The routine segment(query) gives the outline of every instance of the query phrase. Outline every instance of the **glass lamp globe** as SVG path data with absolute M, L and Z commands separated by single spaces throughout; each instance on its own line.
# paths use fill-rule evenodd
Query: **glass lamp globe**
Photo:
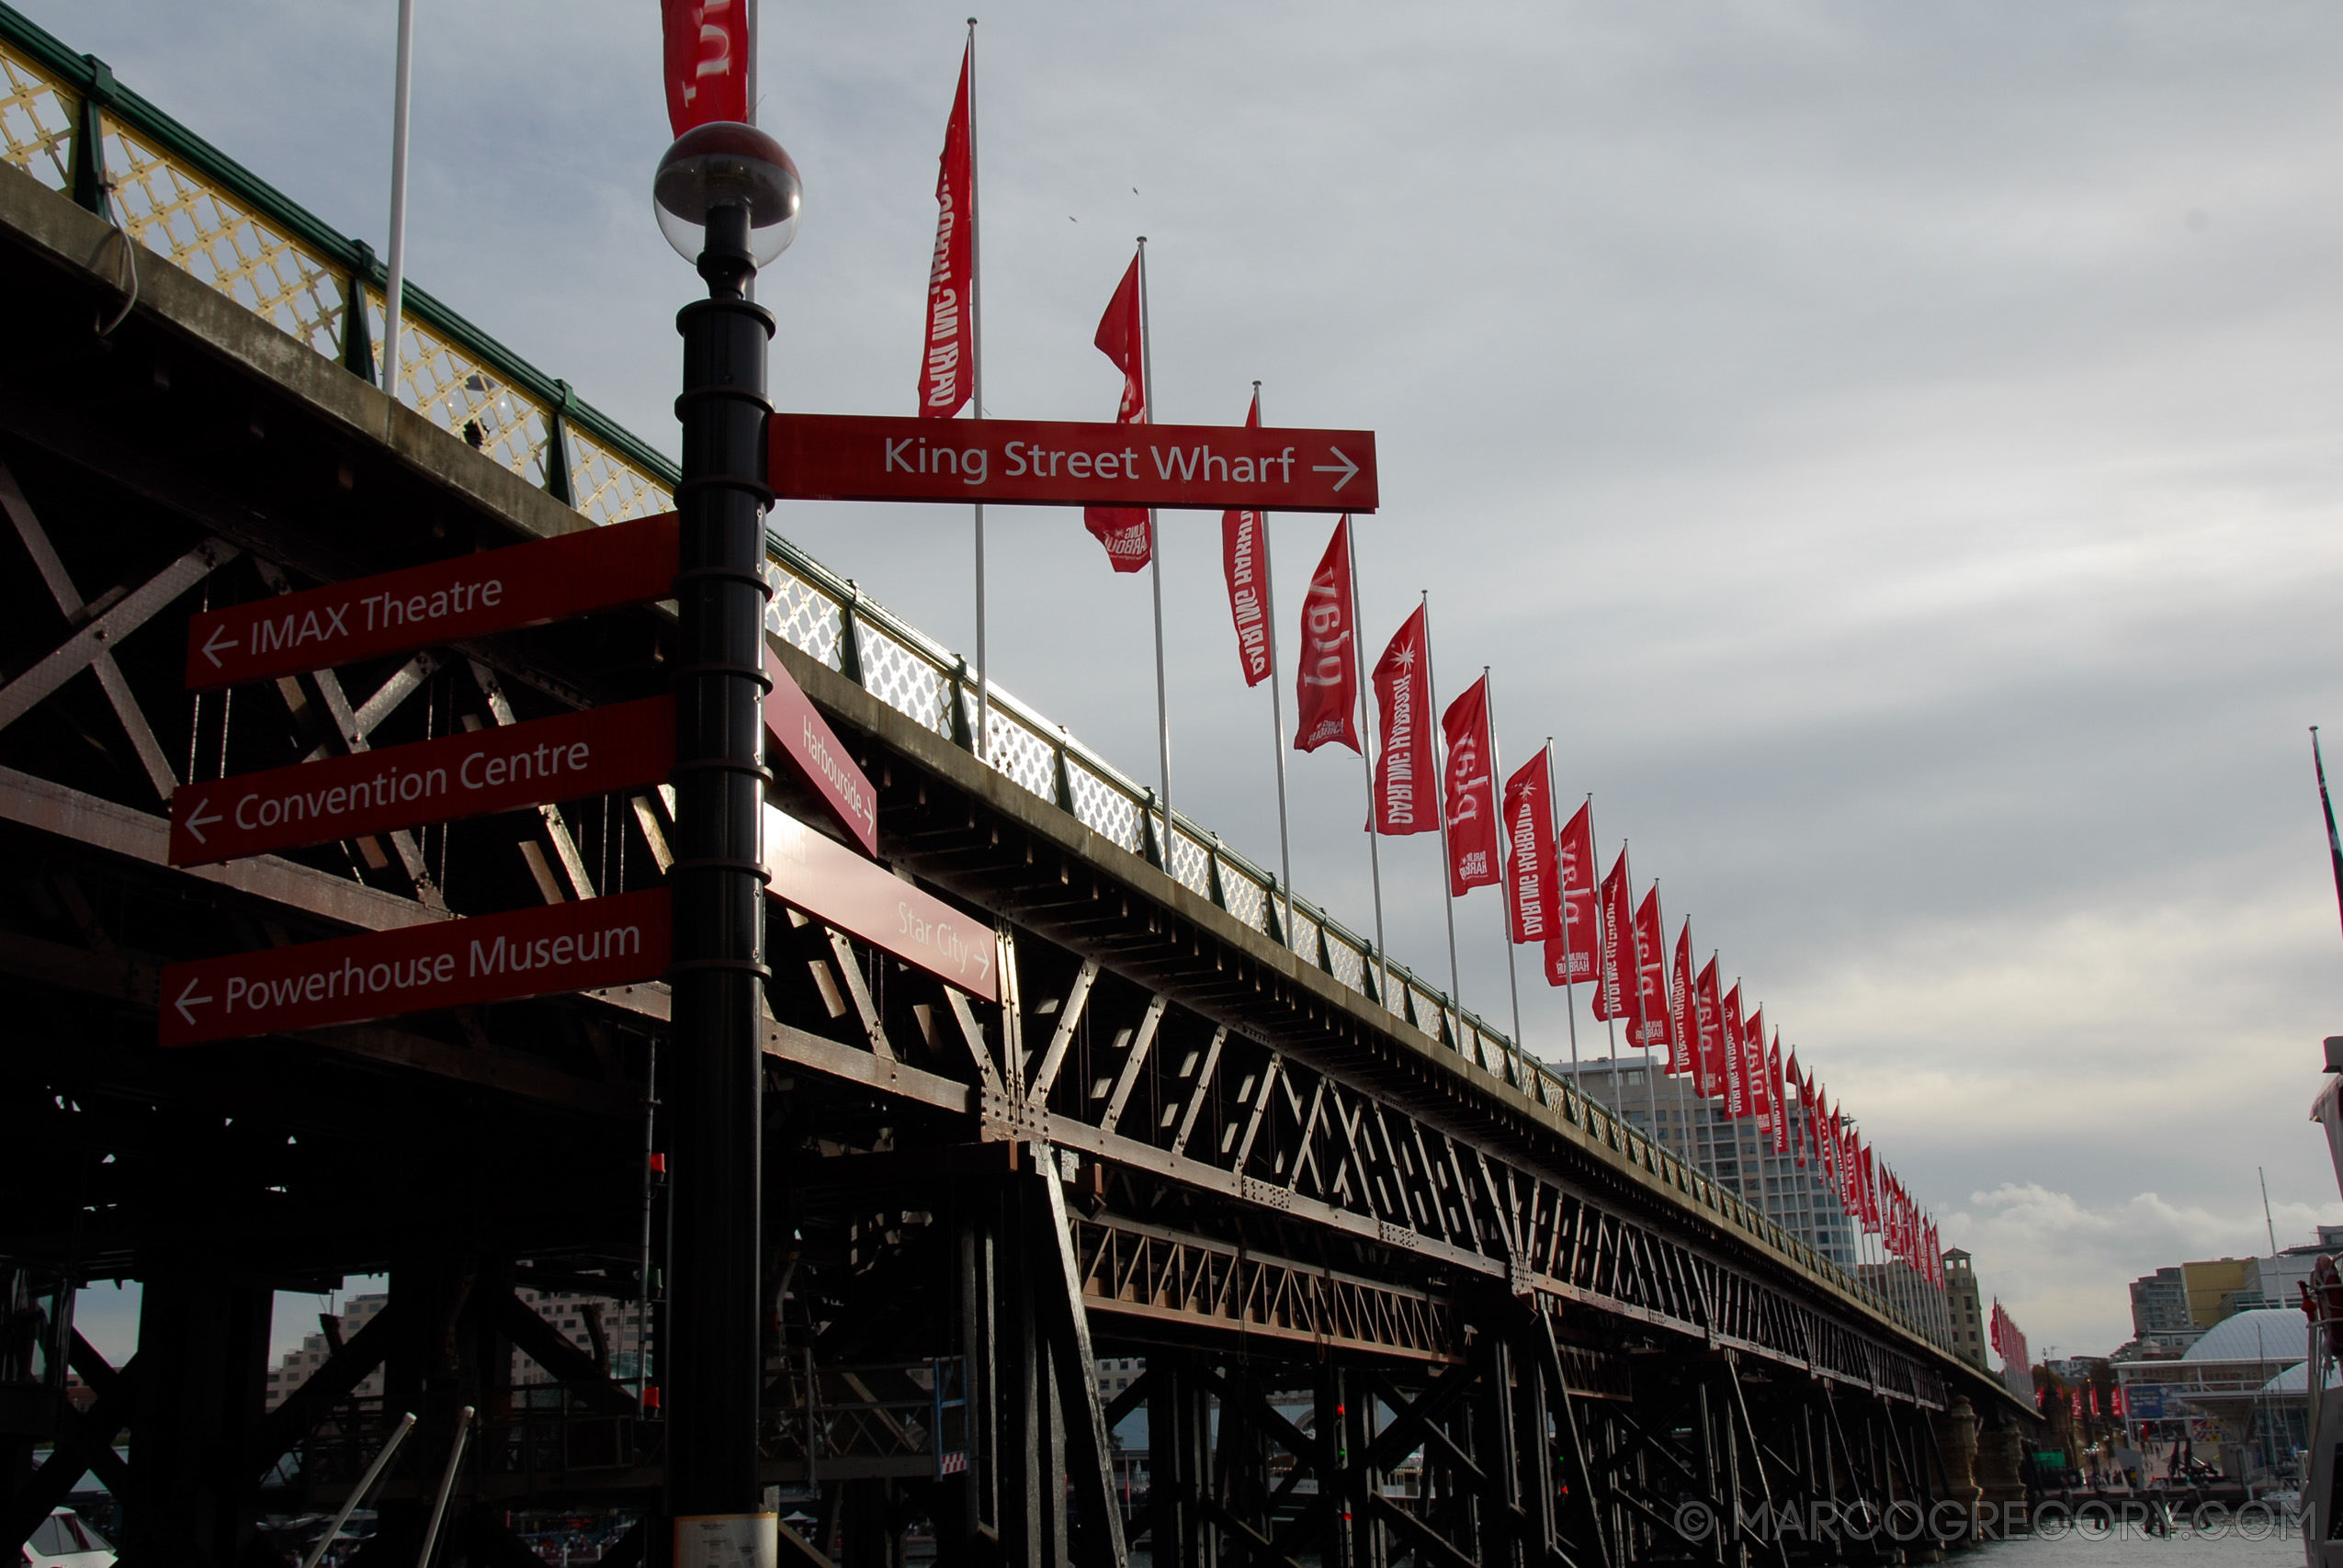
M 654 209 L 660 227 L 673 247 L 688 261 L 696 262 L 706 246 L 707 217 L 712 209 L 727 205 L 745 207 L 750 216 L 748 249 L 758 267 L 775 260 L 793 241 L 799 213 L 802 183 L 797 166 L 777 141 L 752 125 L 719 121 L 694 128 L 673 142 L 660 162 L 653 183 Z

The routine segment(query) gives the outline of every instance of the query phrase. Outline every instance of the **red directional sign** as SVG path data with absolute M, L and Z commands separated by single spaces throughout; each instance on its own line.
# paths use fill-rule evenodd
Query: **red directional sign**
M 175 866 L 221 862 L 280 848 L 312 844 L 649 785 L 668 778 L 675 752 L 673 697 L 659 697 L 183 786 L 172 797 L 168 860 Z
M 836 820 L 855 835 L 866 855 L 877 855 L 875 789 L 825 720 L 768 647 L 764 662 L 771 685 L 764 708 L 765 728 L 798 773 L 817 793 Z
M 956 421 L 834 415 L 774 414 L 769 421 L 769 484 L 782 499 L 932 502 L 1234 510 L 1373 512 L 1379 502 L 1372 432 L 989 420 Z
M 663 887 L 492 916 L 452 920 L 165 966 L 161 976 L 161 1045 L 175 1046 L 651 980 L 667 971 L 671 948 L 671 897 Z
M 337 665 L 578 615 L 668 595 L 678 565 L 679 525 L 675 513 L 664 513 L 195 615 L 189 631 L 186 687 L 197 691 Z
M 764 816 L 769 896 L 884 950 L 984 1000 L 999 1000 L 993 930 L 982 917 L 966 914 L 840 845 L 783 812 L 768 807 Z

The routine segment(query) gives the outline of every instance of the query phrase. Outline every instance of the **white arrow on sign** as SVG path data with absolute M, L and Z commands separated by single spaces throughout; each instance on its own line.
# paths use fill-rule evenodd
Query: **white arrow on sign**
M 1338 491 L 1359 471 L 1359 467 L 1338 448 L 1330 446 L 1329 450 L 1337 460 L 1337 464 L 1314 466 L 1313 472 L 1340 473 L 1342 477 L 1331 487 Z
M 208 995 L 197 996 L 194 993 L 198 981 L 191 978 L 175 1004 L 185 1021 L 191 1025 L 197 1022 L 194 1013 L 188 1010 L 194 1005 L 207 1004 L 215 999 Z
M 214 813 L 203 815 L 208 806 L 208 798 L 198 800 L 183 824 L 198 840 L 199 843 L 208 843 L 208 837 L 201 830 L 203 826 L 224 819 L 223 814 Z
M 216 669 L 222 663 L 219 657 L 219 650 L 223 648 L 234 648 L 240 646 L 241 637 L 229 637 L 225 642 L 221 640 L 225 631 L 224 627 L 217 627 L 201 649 Z

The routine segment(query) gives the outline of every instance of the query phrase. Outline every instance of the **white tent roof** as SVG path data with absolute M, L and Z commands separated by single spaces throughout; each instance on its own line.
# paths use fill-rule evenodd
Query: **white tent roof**
M 2206 1332 L 2181 1359 L 2186 1362 L 2220 1362 L 2259 1361 L 2285 1364 L 2302 1360 L 2307 1347 L 2307 1321 L 2300 1310 L 2290 1308 L 2264 1308 L 2237 1313 Z

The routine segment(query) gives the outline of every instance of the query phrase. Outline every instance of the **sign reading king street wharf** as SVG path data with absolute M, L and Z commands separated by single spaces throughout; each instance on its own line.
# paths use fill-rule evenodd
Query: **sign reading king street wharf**
M 1374 512 L 1379 501 L 1372 432 L 991 420 L 962 421 L 775 413 L 769 420 L 768 481 L 777 498 L 1265 511 Z
M 662 887 L 487 916 L 439 921 L 379 932 L 166 965 L 161 974 L 161 1045 L 177 1046 L 652 980 L 663 976 L 671 961 L 671 895 Z

